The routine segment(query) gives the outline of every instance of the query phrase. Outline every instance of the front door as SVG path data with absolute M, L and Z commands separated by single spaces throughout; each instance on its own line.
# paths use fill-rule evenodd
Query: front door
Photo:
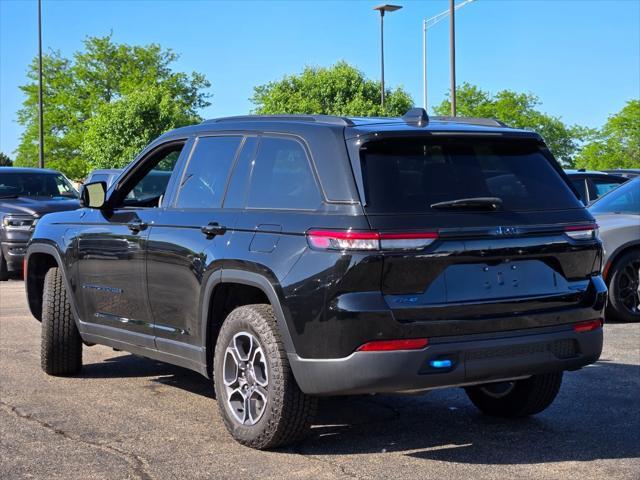
M 143 158 L 111 192 L 108 209 L 88 210 L 77 238 L 77 274 L 82 320 L 97 328 L 96 334 L 103 333 L 113 335 L 113 328 L 122 329 L 132 334 L 125 340 L 150 348 L 154 348 L 153 321 L 149 307 L 146 282 L 146 250 L 149 233 L 158 216 L 171 177 L 184 143 L 179 142 L 161 147 Z

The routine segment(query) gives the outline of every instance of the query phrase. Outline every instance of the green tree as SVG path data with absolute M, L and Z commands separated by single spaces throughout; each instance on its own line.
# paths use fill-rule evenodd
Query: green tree
M 133 92 L 112 102 L 101 105 L 96 115 L 87 121 L 84 137 L 81 146 L 82 154 L 89 159 L 92 168 L 123 168 L 152 140 L 167 130 L 197 122 L 199 117 L 193 112 L 189 112 L 188 106 L 176 101 L 169 89 L 161 87 L 152 87 L 142 92 Z
M 631 168 L 640 168 L 640 100 L 631 100 L 623 107 L 621 111 L 609 117 L 602 129 L 594 134 L 590 141 L 586 144 L 578 156 L 575 165 L 581 168 L 598 169 Z
M 110 35 L 103 37 L 88 37 L 84 42 L 83 50 L 75 53 L 72 59 L 64 58 L 58 51 L 53 51 L 43 57 L 44 141 L 46 163 L 48 167 L 59 169 L 72 178 L 83 178 L 93 166 L 92 159 L 86 155 L 87 149 L 82 147 L 82 142 L 91 119 L 105 110 L 105 106 L 126 97 L 157 89 L 165 92 L 165 101 L 175 102 L 175 106 L 163 110 L 165 114 L 176 113 L 177 117 L 170 121 L 166 119 L 161 120 L 168 125 L 179 125 L 181 120 L 196 121 L 198 109 L 209 105 L 207 94 L 202 91 L 211 86 L 203 75 L 195 72 L 188 74 L 172 71 L 172 65 L 179 56 L 172 51 L 163 49 L 158 45 L 135 46 L 115 43 Z M 33 59 L 27 73 L 28 83 L 21 87 L 26 97 L 18 114 L 18 122 L 25 127 L 16 153 L 16 165 L 36 166 L 38 156 L 38 120 L 37 59 Z M 138 139 L 135 132 L 130 132 L 130 138 Z M 141 130 L 141 137 L 146 138 L 146 130 Z
M 541 135 L 557 159 L 567 166 L 573 166 L 581 142 L 591 132 L 586 128 L 575 125 L 567 126 L 558 118 L 541 112 L 537 109 L 541 103 L 536 95 L 520 93 L 509 90 L 503 90 L 493 95 L 471 84 L 465 83 L 457 91 L 456 99 L 458 116 L 494 118 L 503 122 L 512 127 L 532 129 Z M 450 100 L 446 99 L 433 109 L 437 115 L 449 115 L 451 110 Z
M 13 163 L 9 156 L 2 152 L 0 152 L 0 167 L 14 166 L 13 165 Z
M 324 114 L 346 116 L 398 116 L 404 114 L 413 104 L 411 97 L 401 88 L 385 89 L 385 109 L 380 106 L 380 83 L 366 78 L 362 72 L 342 60 L 329 68 L 317 67 L 307 67 L 298 75 L 285 76 L 283 79 L 255 87 L 251 100 L 255 107 L 254 113 L 261 114 Z

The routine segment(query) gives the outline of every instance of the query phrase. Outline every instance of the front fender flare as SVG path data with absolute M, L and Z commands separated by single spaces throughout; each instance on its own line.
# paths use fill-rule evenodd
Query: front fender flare
M 27 296 L 27 300 L 31 310 L 31 302 L 29 302 L 29 282 L 27 277 L 30 263 L 31 256 L 36 253 L 43 253 L 52 256 L 55 260 L 62 275 L 64 284 L 67 289 L 68 297 L 70 301 L 71 309 L 74 319 L 79 330 L 82 334 L 82 323 L 79 316 L 75 297 L 67 273 L 65 264 L 59 251 L 54 245 L 43 243 L 31 243 L 28 247 L 25 259 L 27 267 L 25 274 L 25 291 Z

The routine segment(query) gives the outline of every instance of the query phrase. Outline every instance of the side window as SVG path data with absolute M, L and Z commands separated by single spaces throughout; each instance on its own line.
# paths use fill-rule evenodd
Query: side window
M 121 191 L 117 192 L 118 198 L 121 199 L 119 206 L 126 207 L 157 207 L 161 204 L 173 171 L 175 168 L 184 144 L 175 144 L 161 150 L 145 161 L 140 171 L 133 180 L 124 185 Z
M 588 200 L 586 185 L 585 180 L 584 178 L 571 178 L 570 176 L 570 180 L 574 187 L 577 191 L 579 194 L 582 201 L 586 203 Z
M 199 137 L 182 180 L 178 197 L 175 208 L 215 208 L 220 206 L 230 167 L 234 159 L 242 138 L 238 136 Z
M 623 182 L 619 182 L 613 181 L 609 179 L 591 178 L 592 182 L 594 186 L 596 193 L 596 198 L 599 197 L 616 188 Z
M 311 209 L 316 209 L 322 200 L 312 173 L 308 157 L 302 145 L 296 140 L 284 138 L 266 137 L 261 139 L 254 167 L 251 176 L 251 182 L 249 191 L 248 206 L 258 208 Z
M 248 176 L 251 169 L 251 161 L 254 155 L 256 147 L 258 142 L 256 137 L 246 137 L 242 150 L 237 159 L 227 191 L 224 203 L 224 208 L 240 208 L 244 207 Z

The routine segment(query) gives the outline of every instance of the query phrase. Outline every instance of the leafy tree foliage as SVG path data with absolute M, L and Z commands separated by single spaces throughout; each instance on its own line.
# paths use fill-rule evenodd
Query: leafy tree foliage
M 96 115 L 87 121 L 82 147 L 83 156 L 90 159 L 92 168 L 123 168 L 152 140 L 165 131 L 181 126 L 194 123 L 199 120 L 197 116 L 173 97 L 171 90 L 163 87 L 151 87 L 144 91 L 131 93 L 114 101 L 101 105 Z
M 616 114 L 611 116 L 600 131 L 596 132 L 577 157 L 576 165 L 581 168 L 598 169 L 631 168 L 640 168 L 640 100 L 631 100 Z
M 13 163 L 9 156 L 2 152 L 0 152 L 0 167 L 13 166 Z
M 567 126 L 559 118 L 540 112 L 537 108 L 541 103 L 536 95 L 504 90 L 500 91 L 494 95 L 468 83 L 464 83 L 457 91 L 456 99 L 458 116 L 482 117 L 494 118 L 503 122 L 510 126 L 520 128 L 529 128 L 539 133 L 543 138 L 557 159 L 567 166 L 572 166 L 580 146 L 580 142 L 589 134 L 589 130 L 579 126 Z M 450 99 L 445 99 L 442 103 L 434 108 L 437 115 L 450 115 L 451 108 Z
M 283 79 L 255 87 L 253 96 L 251 100 L 256 107 L 253 113 L 262 114 L 324 114 L 346 116 L 398 116 L 404 114 L 413 104 L 411 97 L 401 88 L 385 89 L 385 108 L 380 106 L 380 83 L 366 78 L 362 72 L 342 60 L 329 68 L 315 67 L 307 67 L 298 75 L 285 76 Z
M 172 118 L 154 119 L 151 124 L 176 126 L 196 120 L 198 109 L 209 105 L 208 97 L 202 90 L 210 86 L 204 76 L 195 72 L 188 74 L 173 71 L 171 67 L 178 57 L 173 51 L 162 49 L 159 45 L 135 46 L 114 43 L 110 35 L 103 37 L 88 37 L 84 42 L 84 49 L 74 54 L 72 59 L 64 58 L 57 50 L 43 56 L 45 160 L 48 167 L 59 169 L 72 178 L 82 178 L 96 165 L 105 166 L 103 156 L 98 164 L 89 155 L 99 150 L 94 136 L 92 146 L 82 146 L 89 125 L 95 126 L 94 118 L 102 114 L 109 115 L 116 107 L 108 108 L 114 102 L 139 103 L 141 97 L 162 95 L 163 107 L 154 112 L 176 116 Z M 36 166 L 38 155 L 38 120 L 37 57 L 29 65 L 27 76 L 29 82 L 21 88 L 26 97 L 18 114 L 18 122 L 25 127 L 17 152 L 16 165 Z M 138 145 L 150 139 L 148 126 L 140 124 L 139 130 L 130 129 L 126 138 L 110 138 L 103 141 Z M 104 143 L 101 148 L 105 151 L 114 151 L 114 145 Z

